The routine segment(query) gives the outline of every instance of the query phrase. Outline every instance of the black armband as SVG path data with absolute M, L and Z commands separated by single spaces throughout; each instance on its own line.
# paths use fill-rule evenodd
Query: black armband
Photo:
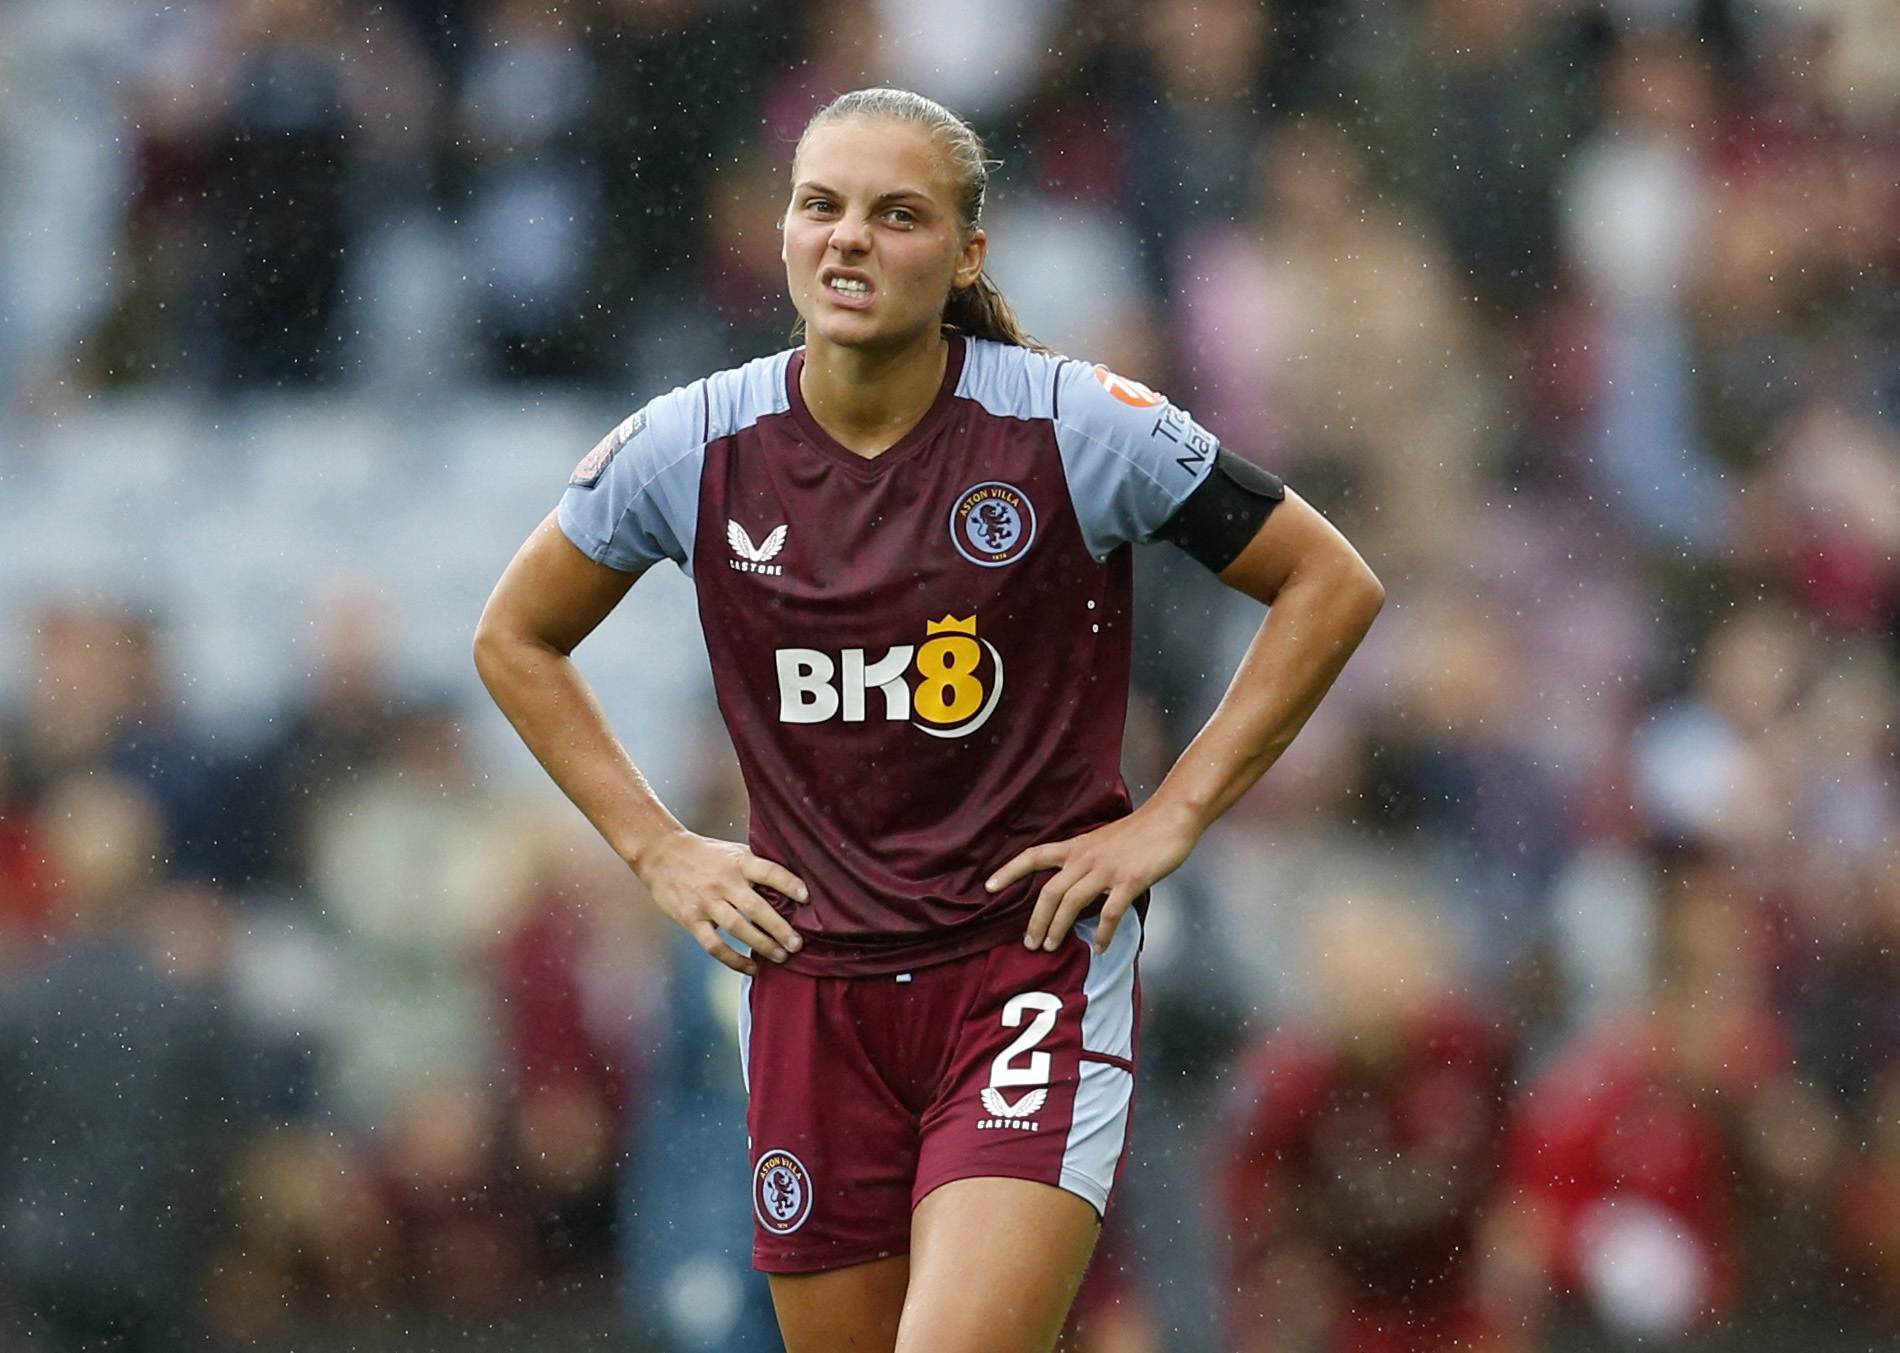
M 1169 540 L 1216 574 L 1225 569 L 1242 552 L 1277 505 L 1284 500 L 1286 490 L 1283 480 L 1222 446 L 1206 479 L 1184 499 L 1171 517 L 1153 534 L 1156 539 Z

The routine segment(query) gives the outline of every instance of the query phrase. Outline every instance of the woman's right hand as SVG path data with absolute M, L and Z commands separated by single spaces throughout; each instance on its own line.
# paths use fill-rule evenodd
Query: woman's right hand
M 694 937 L 706 952 L 730 969 L 751 976 L 758 971 L 755 961 L 738 953 L 718 934 L 721 929 L 772 961 L 784 963 L 803 943 L 790 925 L 756 889 L 755 884 L 771 888 L 803 905 L 810 900 L 806 885 L 782 865 L 759 858 L 743 845 L 699 835 L 681 828 L 656 839 L 628 862 L 647 888 L 660 910 Z

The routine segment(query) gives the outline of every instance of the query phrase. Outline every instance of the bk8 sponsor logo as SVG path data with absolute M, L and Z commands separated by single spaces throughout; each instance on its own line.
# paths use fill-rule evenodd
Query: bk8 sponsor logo
M 928 621 L 922 645 L 898 644 L 872 660 L 862 648 L 845 649 L 835 655 L 817 649 L 780 648 L 775 653 L 780 698 L 779 718 L 782 723 L 864 722 L 870 716 L 870 692 L 879 692 L 877 707 L 886 721 L 909 721 L 924 733 L 941 738 L 961 738 L 980 729 L 994 713 L 1003 691 L 1003 659 L 993 645 L 978 636 L 976 616 L 959 619 L 948 614 L 940 621 Z

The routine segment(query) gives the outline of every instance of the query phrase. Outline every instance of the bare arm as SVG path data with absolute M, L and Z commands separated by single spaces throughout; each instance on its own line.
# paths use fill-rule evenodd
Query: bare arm
M 660 801 L 613 733 L 596 698 L 570 658 L 573 650 L 616 606 L 638 577 L 597 564 L 569 542 L 552 513 L 530 535 L 500 578 L 478 623 L 474 644 L 475 665 L 488 691 L 543 767 L 653 894 L 655 902 L 723 964 L 748 973 L 757 967 L 720 940 L 720 928 L 778 960 L 801 943 L 792 929 L 752 886 L 762 885 L 804 902 L 806 886 L 782 866 L 759 859 L 736 843 L 715 841 L 688 832 Z
M 1123 819 L 1069 840 L 1033 846 L 1017 855 L 989 880 L 992 891 L 1035 871 L 1056 869 L 1040 893 L 1024 941 L 1052 949 L 1080 913 L 1101 894 L 1108 893 L 1096 942 L 1104 950 L 1122 916 L 1144 890 L 1182 864 L 1206 828 L 1244 794 L 1277 759 L 1310 717 L 1372 624 L 1384 600 L 1383 586 L 1348 541 L 1306 502 L 1290 491 L 1241 554 L 1219 575 L 1224 583 L 1271 606 L 1219 706 L 1147 802 Z
M 1304 500 L 1290 491 L 1245 550 L 1219 576 L 1223 582 L 1272 608 L 1241 662 L 1220 705 L 1148 801 L 1182 818 L 1197 837 L 1249 789 L 1284 751 L 1312 715 L 1371 626 L 1386 596 L 1383 586 L 1349 542 Z

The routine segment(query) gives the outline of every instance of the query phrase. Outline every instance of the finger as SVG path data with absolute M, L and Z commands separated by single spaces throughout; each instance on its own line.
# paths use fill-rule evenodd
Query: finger
M 1061 898 L 1051 925 L 1043 943 L 1043 948 L 1048 951 L 1054 951 L 1069 931 L 1077 917 L 1098 897 L 1107 889 L 1107 883 L 1099 874 L 1091 873 L 1070 887 Z
M 1032 949 L 1042 945 L 1062 899 L 1069 887 L 1081 879 L 1080 871 L 1064 868 L 1047 880 L 1038 894 L 1025 935 L 1025 946 Z
M 748 890 L 732 903 L 757 926 L 768 934 L 776 945 L 790 952 L 797 952 L 802 946 L 802 939 L 791 924 L 757 893 Z
M 758 970 L 755 962 L 738 954 L 719 935 L 710 922 L 702 921 L 692 926 L 692 933 L 700 945 L 711 957 L 731 969 L 747 976 L 756 976 Z
M 1094 951 L 1098 954 L 1106 954 L 1122 919 L 1140 892 L 1126 885 L 1112 889 L 1102 910 L 1094 944 Z
M 994 892 L 1025 876 L 1040 870 L 1059 867 L 1064 861 L 1069 841 L 1039 844 L 1023 850 L 989 878 L 985 885 L 987 891 Z
M 712 909 L 713 918 L 722 929 L 743 943 L 756 954 L 764 954 L 776 962 L 784 962 L 789 955 L 787 950 L 745 915 L 737 906 L 722 902 Z
M 770 888 L 802 904 L 809 902 L 809 891 L 805 883 L 784 866 L 752 855 L 743 863 L 743 873 L 749 882 Z

